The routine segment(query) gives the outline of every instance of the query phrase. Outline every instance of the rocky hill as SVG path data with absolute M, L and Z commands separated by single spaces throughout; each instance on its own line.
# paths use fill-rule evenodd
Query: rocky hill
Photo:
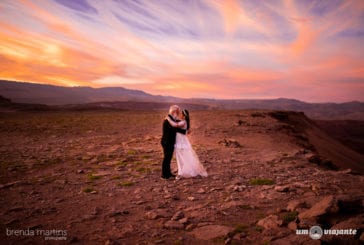
M 287 110 L 302 111 L 311 118 L 319 119 L 342 120 L 364 120 L 364 103 L 355 101 L 344 103 L 308 103 L 293 99 L 280 98 L 278 99 L 266 99 L 256 100 L 252 99 L 244 100 L 221 100 L 197 98 L 186 99 L 169 96 L 152 95 L 139 90 L 132 90 L 119 87 L 92 88 L 90 87 L 65 87 L 49 85 L 9 81 L 0 80 L 0 95 L 10 99 L 15 103 L 39 104 L 52 105 L 72 105 L 73 108 L 103 108 L 105 101 L 109 109 L 137 109 L 141 102 L 146 106 L 145 110 L 154 109 L 147 104 L 159 104 L 154 108 L 160 108 L 164 102 L 166 106 L 172 103 L 184 104 L 196 109 L 211 109 L 230 110 L 253 109 Z
M 162 152 L 159 143 L 164 113 L 149 111 L 99 111 L 43 113 L 0 113 L 0 182 L 1 230 L 10 232 L 19 229 L 29 229 L 34 231 L 55 229 L 66 231 L 66 235 L 59 234 L 55 237 L 65 237 L 67 243 L 92 244 L 310 244 L 338 244 L 342 243 L 359 244 L 364 240 L 363 230 L 364 224 L 363 200 L 364 196 L 363 155 L 356 154 L 320 130 L 317 125 L 301 113 L 263 110 L 217 111 L 191 111 L 192 131 L 189 137 L 200 159 L 209 173 L 209 177 L 162 181 L 160 175 Z M 359 229 L 355 235 L 325 235 L 319 240 L 313 240 L 307 235 L 296 235 L 296 229 L 308 229 L 313 225 L 319 225 L 324 229 Z M 42 243 L 47 236 L 43 234 L 31 236 L 23 235 L 7 235 L 2 231 L 0 238 L 3 244 Z

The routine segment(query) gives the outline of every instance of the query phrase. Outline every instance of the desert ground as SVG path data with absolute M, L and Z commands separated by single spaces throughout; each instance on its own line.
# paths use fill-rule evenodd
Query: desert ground
M 189 138 L 201 161 L 209 173 L 209 177 L 174 180 L 161 180 L 162 149 L 160 143 L 162 121 L 165 115 L 164 111 L 26 112 L 0 113 L 0 209 L 1 244 L 227 244 L 318 244 L 340 242 L 359 244 L 364 240 L 363 230 L 364 226 L 363 197 L 364 176 L 341 163 L 339 168 L 332 165 L 329 159 L 321 159 L 310 139 L 310 129 L 314 127 L 301 113 L 242 110 L 238 111 L 191 111 L 192 131 Z M 307 229 L 317 224 L 326 229 L 350 228 L 359 230 L 356 235 L 325 235 L 319 240 L 313 240 L 307 235 L 296 235 L 296 229 Z M 8 234 L 16 230 L 66 230 L 65 240 L 48 240 L 46 235 Z M 171 166 L 176 170 L 176 164 L 174 159 Z

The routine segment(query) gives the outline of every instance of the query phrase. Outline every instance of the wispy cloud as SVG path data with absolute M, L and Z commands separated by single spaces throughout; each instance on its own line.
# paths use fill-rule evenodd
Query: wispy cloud
M 291 97 L 308 101 L 338 101 L 363 100 L 364 74 L 364 25 L 364 1 L 301 1 L 287 0 L 277 1 L 229 0 L 171 1 L 167 0 L 155 1 L 132 0 L 82 1 L 61 0 L 47 1 L 15 1 L 5 0 L 0 2 L 0 78 L 74 86 L 120 86 L 139 89 L 152 93 L 185 97 L 254 98 Z

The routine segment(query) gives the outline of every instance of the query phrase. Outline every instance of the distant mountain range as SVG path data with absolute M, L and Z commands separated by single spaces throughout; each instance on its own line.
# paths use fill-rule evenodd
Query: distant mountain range
M 355 101 L 344 103 L 308 103 L 293 99 L 280 98 L 276 99 L 230 100 L 203 99 L 199 98 L 187 99 L 169 96 L 152 95 L 139 90 L 133 90 L 120 87 L 90 88 L 92 87 L 65 87 L 50 85 L 0 80 L 0 95 L 11 100 L 11 102 L 17 104 L 17 108 L 24 106 L 29 108 L 29 105 L 25 106 L 24 104 L 38 104 L 38 108 L 59 109 L 80 109 L 84 110 L 89 109 L 144 109 L 148 110 L 152 109 L 157 110 L 167 109 L 170 104 L 175 103 L 179 104 L 183 107 L 189 108 L 195 110 L 218 109 L 227 110 L 251 109 L 288 110 L 298 111 L 302 111 L 311 118 L 320 119 L 341 119 L 364 120 L 364 103 Z

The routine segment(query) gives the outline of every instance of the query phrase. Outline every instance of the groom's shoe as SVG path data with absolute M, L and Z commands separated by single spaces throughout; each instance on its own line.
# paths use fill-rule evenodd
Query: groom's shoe
M 171 173 L 170 176 L 170 177 L 175 178 L 177 176 Z

